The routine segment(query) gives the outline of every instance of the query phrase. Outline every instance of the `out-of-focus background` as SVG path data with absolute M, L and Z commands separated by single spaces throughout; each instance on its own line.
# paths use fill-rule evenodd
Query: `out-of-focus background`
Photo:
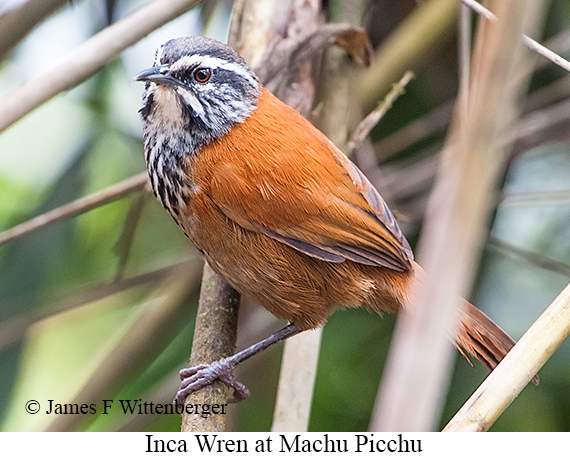
M 99 401 L 96 414 L 72 416 L 67 429 L 100 430 L 179 431 L 178 416 L 121 414 L 117 403 L 122 399 L 169 403 L 177 387 L 177 370 L 187 363 L 192 339 L 196 300 L 164 319 L 164 324 L 151 333 L 154 311 L 164 305 L 159 284 L 179 264 L 189 269 L 199 261 L 194 248 L 151 194 L 138 192 L 73 218 L 41 229 L 0 246 L 0 429 L 6 431 L 43 430 L 58 418 L 44 412 L 49 402 L 70 403 L 96 375 L 105 381 L 97 398 L 116 400 L 112 414 L 102 415 Z M 232 1 L 209 1 L 148 35 L 79 86 L 60 94 L 0 134 L 0 231 L 145 171 L 138 111 L 143 85 L 132 81 L 132 75 L 152 64 L 155 48 L 172 36 L 203 35 L 226 41 Z M 515 338 L 519 338 L 566 285 L 570 277 L 570 74 L 538 57 L 516 136 L 471 300 Z M 410 66 L 417 76 L 373 132 L 377 162 L 360 163 L 389 202 L 413 245 L 417 237 L 458 88 L 457 17 L 441 17 L 444 30 Z M 335 313 L 325 326 L 310 422 L 311 431 L 362 431 L 367 430 L 395 319 L 355 309 Z M 148 2 L 140 0 L 79 0 L 62 6 L 40 23 L 0 61 L 0 100 L 25 82 L 36 77 L 90 37 Z M 570 344 L 566 341 L 540 371 L 540 387 L 528 386 L 494 425 L 493 431 L 570 431 Z M 252 398 L 230 408 L 230 428 L 239 431 L 261 431 L 270 429 L 282 347 L 275 347 L 242 365 L 237 376 L 252 390 Z M 363 18 L 374 47 L 380 48 L 424 2 L 394 0 L 370 1 Z M 440 424 L 444 425 L 484 379 L 487 370 L 457 357 Z M 538 40 L 570 58 L 570 2 L 552 0 Z M 253 304 L 243 304 L 239 347 L 265 336 L 282 324 Z M 139 331 L 141 352 L 127 360 L 120 359 L 121 341 Z M 27 0 L 3 0 L 0 6 L 0 22 L 12 9 L 21 7 Z M 38 400 L 43 410 L 33 416 L 24 409 L 28 400 Z

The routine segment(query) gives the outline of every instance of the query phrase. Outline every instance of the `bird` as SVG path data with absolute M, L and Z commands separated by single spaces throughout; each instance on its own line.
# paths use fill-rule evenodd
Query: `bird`
M 256 344 L 224 359 L 180 370 L 181 384 L 175 400 L 182 404 L 187 395 L 218 378 L 233 389 L 233 402 L 250 396 L 249 390 L 232 373 L 237 365 L 265 348 L 306 330 L 323 326 L 331 313 L 340 308 L 362 307 L 378 313 L 396 313 L 410 301 L 414 280 L 424 277 L 423 269 L 414 261 L 412 250 L 387 204 L 364 174 L 322 133 L 298 113 L 266 90 L 249 66 L 234 50 L 219 41 L 199 36 L 171 39 L 157 49 L 153 66 L 138 73 L 133 79 L 145 83 L 140 112 L 147 169 L 154 194 L 218 275 L 239 292 L 289 324 Z M 484 313 L 465 300 L 460 311 L 458 332 L 452 341 L 463 355 L 471 354 L 491 371 L 516 343 Z

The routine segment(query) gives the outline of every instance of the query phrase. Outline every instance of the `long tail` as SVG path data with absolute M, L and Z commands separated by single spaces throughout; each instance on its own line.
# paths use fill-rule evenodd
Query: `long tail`
M 460 326 L 455 340 L 455 344 L 459 351 L 469 360 L 465 351 L 473 356 L 480 362 L 491 372 L 505 356 L 515 344 L 515 341 L 497 325 L 484 313 L 468 302 L 465 302 L 460 318 Z M 539 384 L 539 379 L 537 375 L 532 380 L 535 385 Z
M 460 353 L 471 363 L 467 354 L 471 355 L 491 372 L 512 348 L 515 344 L 514 340 L 496 324 L 483 312 L 465 300 L 460 315 L 460 322 L 458 332 L 453 341 Z M 414 275 L 408 277 L 408 286 L 403 288 L 408 292 L 413 289 L 413 277 L 420 281 L 425 281 L 425 273 L 421 266 L 414 262 Z M 393 290 L 402 290 L 401 282 L 393 286 Z M 537 375 L 533 379 L 533 384 L 538 384 L 539 379 Z M 410 296 L 402 298 L 404 303 L 410 301 Z

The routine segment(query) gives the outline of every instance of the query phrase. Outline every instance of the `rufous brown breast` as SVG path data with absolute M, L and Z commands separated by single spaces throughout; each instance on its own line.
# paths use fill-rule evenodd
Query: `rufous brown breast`
M 193 190 L 187 210 L 182 212 L 178 221 L 192 241 L 205 253 L 212 268 L 239 291 L 266 308 L 272 313 L 305 329 L 323 324 L 334 309 L 340 306 L 366 306 L 378 312 L 396 312 L 403 298 L 402 288 L 408 281 L 411 269 L 409 247 L 402 244 L 399 229 L 393 234 L 393 217 L 381 201 L 376 214 L 365 194 L 374 188 L 331 142 L 296 112 L 263 89 L 257 108 L 247 120 L 235 126 L 228 134 L 189 156 L 185 165 Z M 398 266 L 402 271 L 383 266 L 381 262 Z

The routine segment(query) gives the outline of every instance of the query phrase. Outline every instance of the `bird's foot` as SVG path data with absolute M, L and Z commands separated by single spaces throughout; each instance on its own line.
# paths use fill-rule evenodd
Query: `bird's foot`
M 177 403 L 183 405 L 186 398 L 190 393 L 194 392 L 218 379 L 233 389 L 233 398 L 227 400 L 232 403 L 238 402 L 250 396 L 250 391 L 244 384 L 238 381 L 232 373 L 235 366 L 227 359 L 223 359 L 207 364 L 201 364 L 194 367 L 186 368 L 180 370 L 181 385 L 175 399 Z

